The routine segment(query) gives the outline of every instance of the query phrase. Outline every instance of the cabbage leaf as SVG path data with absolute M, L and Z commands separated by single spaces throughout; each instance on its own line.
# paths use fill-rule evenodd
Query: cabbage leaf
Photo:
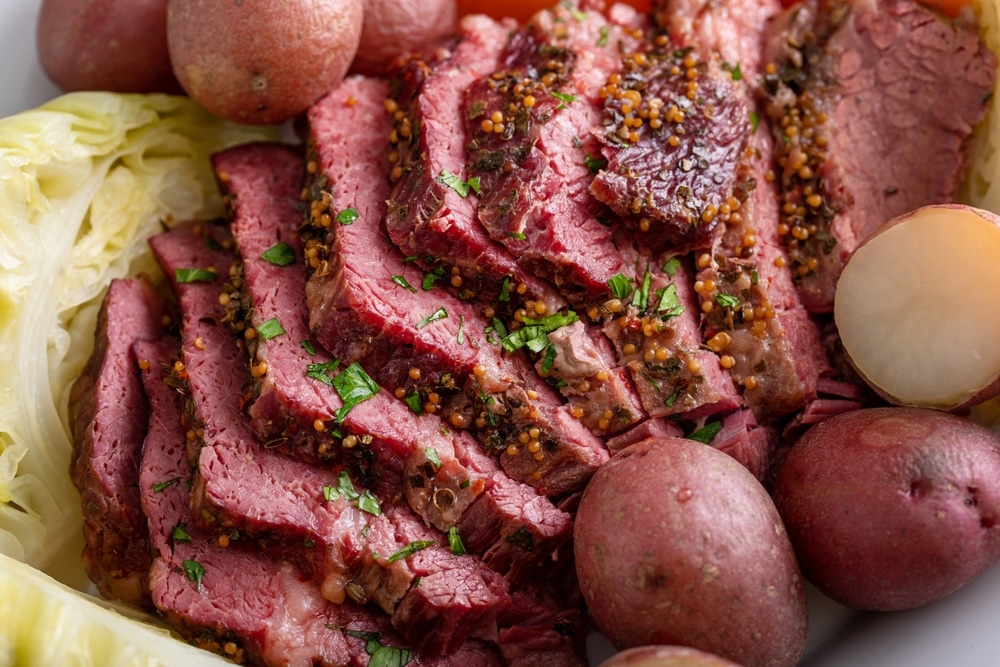
M 81 514 L 79 496 L 68 475 L 72 448 L 67 409 L 68 391 L 92 351 L 97 312 L 109 281 L 128 274 L 157 272 L 145 238 L 177 220 L 216 217 L 224 212 L 209 161 L 210 153 L 242 142 L 278 139 L 279 128 L 238 126 L 213 118 L 185 97 L 87 92 L 66 94 L 36 109 L 0 120 L 0 423 L 0 553 L 35 566 L 79 587 L 80 583 Z

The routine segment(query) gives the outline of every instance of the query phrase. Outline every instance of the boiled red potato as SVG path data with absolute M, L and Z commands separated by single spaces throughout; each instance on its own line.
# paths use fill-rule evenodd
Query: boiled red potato
M 86 90 L 145 93 L 156 92 L 179 93 L 180 89 L 171 69 L 166 36 L 166 0 L 42 0 L 36 28 L 36 41 L 39 60 L 47 76 L 64 92 Z
M 507 0 L 500 2 L 496 0 L 457 0 L 457 7 L 459 16 L 470 14 L 485 14 L 498 19 L 509 17 L 524 23 L 539 11 L 557 5 L 559 0 Z M 651 4 L 650 0 L 622 0 L 623 4 L 628 4 L 643 12 L 649 12 Z M 613 3 L 608 1 L 609 6 Z
M 841 414 L 821 422 L 805 433 L 790 451 L 778 473 L 774 491 L 774 501 L 782 517 L 806 578 L 832 599 L 855 609 L 886 611 L 917 607 L 942 598 L 967 584 L 1000 557 L 1000 442 L 989 430 L 949 413 L 915 408 L 887 407 L 863 409 Z
M 255 124 L 276 124 L 295 118 L 342 80 L 356 54 L 360 40 L 363 17 L 363 0 L 248 0 L 220 2 L 216 0 L 169 0 L 167 11 L 167 35 L 172 67 L 181 85 L 191 98 L 216 116 L 233 121 Z
M 849 258 L 837 285 L 834 315 L 846 355 L 859 374 L 882 396 L 894 404 L 951 410 L 972 406 L 1000 393 L 1000 308 L 996 307 L 1000 273 L 1000 217 L 986 211 L 958 205 L 928 206 L 891 221 L 863 243 Z
M 350 71 L 368 75 L 384 75 L 395 58 L 405 54 L 419 51 L 428 45 L 455 33 L 457 27 L 455 0 L 364 0 L 364 20 L 361 38 L 362 47 L 358 50 Z
M 740 667 L 740 665 L 712 654 L 688 647 L 676 646 L 652 645 L 632 648 L 618 653 L 602 663 L 599 667 Z
M 756 478 L 733 458 L 708 445 L 684 438 L 651 438 L 624 449 L 596 472 L 581 497 L 574 529 L 574 554 L 580 588 L 594 622 L 617 650 L 652 644 L 684 645 L 753 667 L 792 667 L 803 654 L 807 631 L 807 611 L 803 583 L 794 553 L 773 502 Z

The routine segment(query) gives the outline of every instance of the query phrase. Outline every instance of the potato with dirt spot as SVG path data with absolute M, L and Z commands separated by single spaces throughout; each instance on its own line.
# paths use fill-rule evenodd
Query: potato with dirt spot
M 701 442 L 679 438 L 650 438 L 626 448 L 596 472 L 581 498 L 574 531 L 574 551 L 580 587 L 596 625 L 618 650 L 649 644 L 680 644 L 715 654 L 751 667 L 795 665 L 804 651 L 808 620 L 804 588 L 794 553 L 774 504 L 759 481 L 733 458 Z
M 182 92 L 171 68 L 166 35 L 166 0 L 42 0 L 36 27 L 36 42 L 39 60 L 47 76 L 64 92 L 86 90 L 131 93 Z
M 233 121 L 254 124 L 277 124 L 295 118 L 332 89 L 343 79 L 358 49 L 363 18 L 363 0 L 247 0 L 220 2 L 216 0 L 170 0 L 167 10 L 167 35 L 172 67 L 181 85 L 191 98 L 216 116 Z
M 1000 556 L 1000 443 L 992 432 L 965 419 L 947 413 L 920 408 L 890 407 L 862 409 L 837 415 L 810 428 L 792 448 L 777 474 L 774 498 L 800 560 L 804 576 L 831 598 L 856 609 L 885 611 L 916 607 L 944 597 L 971 581 Z

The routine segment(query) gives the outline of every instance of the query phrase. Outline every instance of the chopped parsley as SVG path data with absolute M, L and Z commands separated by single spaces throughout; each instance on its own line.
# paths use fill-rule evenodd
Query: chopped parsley
M 431 447 L 427 447 L 425 451 L 425 455 L 428 461 L 436 468 L 440 468 L 442 464 L 440 457 L 436 449 Z
M 543 375 L 550 373 L 555 361 L 557 357 L 557 350 L 555 345 L 549 344 L 545 349 L 544 355 L 540 369 Z
M 466 198 L 471 191 L 478 195 L 480 192 L 480 177 L 475 177 L 471 178 L 467 181 L 463 181 L 459 176 L 451 173 L 447 170 L 443 170 L 437 180 L 453 190 L 463 198 Z
M 413 413 L 417 415 L 423 414 L 423 401 L 420 396 L 415 390 L 405 396 L 403 399 L 404 403 L 408 406 Z
M 522 232 L 507 232 L 507 236 L 516 240 L 526 240 L 526 234 Z
M 269 340 L 278 336 L 286 333 L 281 324 L 277 318 L 272 318 L 265 321 L 256 327 L 256 331 L 259 338 L 263 340 Z
M 510 278 L 509 276 L 505 276 L 502 282 L 500 291 L 498 299 L 501 302 L 508 302 L 510 298 L 509 288 Z
M 288 244 L 284 242 L 280 242 L 261 253 L 260 258 L 268 262 L 277 266 L 287 266 L 293 264 L 296 260 L 294 249 Z
M 430 291 L 438 280 L 443 279 L 445 275 L 445 269 L 442 267 L 437 267 L 424 275 L 421 286 L 424 291 Z
M 353 207 L 348 207 L 337 214 L 335 220 L 340 224 L 346 226 L 351 224 L 357 220 L 359 216 L 359 212 Z
M 459 326 L 458 331 L 456 337 L 456 341 L 459 345 L 463 345 L 465 343 L 464 324 L 464 315 L 459 314 Z
M 390 647 L 381 643 L 381 633 L 375 632 L 352 630 L 344 630 L 344 634 L 366 641 L 365 651 L 371 656 L 367 667 L 402 667 L 408 664 L 412 659 L 412 653 L 409 649 Z
M 448 530 L 447 537 L 449 546 L 453 554 L 458 555 L 465 555 L 467 552 L 462 541 L 457 526 L 453 526 Z
M 600 30 L 600 34 L 599 38 L 596 43 L 598 46 L 602 47 L 607 45 L 609 36 L 609 31 L 607 26 L 601 26 Z
M 662 268 L 663 272 L 672 277 L 676 275 L 681 266 L 681 262 L 680 258 L 676 257 L 672 257 L 663 264 Z
M 380 390 L 379 386 L 363 369 L 356 361 L 342 371 L 332 379 L 332 385 L 342 400 L 344 405 L 335 414 L 336 422 L 342 423 L 347 414 L 358 404 L 376 395 Z
M 567 108 L 570 103 L 574 102 L 578 98 L 574 95 L 557 92 L 552 92 L 552 96 L 559 100 L 560 104 L 557 108 L 557 110 Z
M 645 311 L 649 304 L 649 298 L 651 286 L 651 274 L 646 270 L 641 286 L 633 292 L 632 299 L 632 305 L 641 312 Z
M 704 444 L 708 444 L 722 428 L 722 423 L 719 421 L 714 421 L 706 424 L 686 436 L 686 438 L 700 442 Z
M 186 523 L 181 522 L 173 527 L 171 534 L 173 542 L 178 543 L 176 542 L 191 544 L 193 541 L 191 536 L 186 529 Z
M 314 344 L 309 339 L 300 341 L 300 344 L 305 351 L 311 356 L 315 356 L 316 352 Z
M 756 131 L 759 125 L 760 121 L 760 117 L 758 113 L 752 110 L 751 109 L 748 113 L 750 123 L 752 132 Z
M 375 516 L 379 516 L 382 512 L 378 499 L 367 490 L 361 493 L 357 492 L 347 472 L 342 470 L 338 476 L 337 486 L 324 485 L 323 490 L 324 499 L 328 501 L 334 501 L 342 498 L 355 504 L 359 509 Z
M 656 309 L 663 321 L 678 316 L 684 312 L 685 308 L 680 303 L 675 284 L 671 284 L 659 289 L 655 291 L 659 301 Z
M 202 583 L 205 573 L 206 573 L 204 568 L 197 560 L 185 560 L 181 563 L 185 573 L 189 580 L 196 582 L 199 592 L 202 588 Z
M 539 319 L 527 317 L 522 318 L 525 326 L 502 337 L 501 344 L 507 352 L 513 352 L 525 348 L 536 353 L 542 352 L 549 343 L 547 334 L 560 328 L 579 321 L 579 316 L 572 310 L 564 314 L 558 313 Z
M 433 540 L 422 540 L 409 543 L 391 555 L 387 559 L 387 563 L 392 563 L 410 556 L 420 551 L 436 544 L 437 542 Z
M 213 270 L 194 268 L 177 268 L 175 271 L 175 281 L 182 284 L 200 282 L 210 283 L 215 281 L 217 277 L 217 273 Z
M 632 281 L 622 273 L 618 273 L 611 277 L 607 282 L 610 291 L 613 297 L 622 301 L 626 300 L 632 293 L 633 289 Z
M 589 154 L 585 158 L 584 163 L 590 173 L 595 174 L 606 167 L 608 163 L 607 159 L 599 157 L 595 157 Z
M 715 302 L 720 306 L 726 308 L 737 308 L 742 304 L 738 297 L 720 292 L 715 294 L 714 297 Z
M 743 76 L 740 65 L 739 63 L 731 64 L 727 62 L 723 62 L 721 66 L 730 73 L 732 80 L 739 81 L 743 79 Z
M 415 292 L 418 290 L 412 286 L 403 275 L 393 275 L 391 278 L 394 283 L 399 286 L 411 292 Z
M 159 493 L 181 480 L 180 476 L 170 479 L 163 482 L 155 483 L 151 487 L 154 493 Z
M 335 359 L 325 363 L 308 364 L 306 372 L 306 376 L 333 387 L 333 375 L 337 369 L 340 363 L 339 359 Z
M 421 329 L 435 321 L 447 318 L 448 316 L 447 312 L 444 307 L 441 307 L 423 319 L 416 325 L 416 329 Z

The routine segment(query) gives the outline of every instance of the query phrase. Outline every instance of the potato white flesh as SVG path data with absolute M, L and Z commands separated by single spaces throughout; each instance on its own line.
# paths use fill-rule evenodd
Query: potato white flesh
M 847 262 L 837 286 L 834 315 L 846 354 L 859 373 L 887 400 L 902 405 L 951 410 L 990 397 L 982 393 L 1000 377 L 1000 231 L 995 215 L 966 206 L 928 206 L 891 222 L 861 245 Z

